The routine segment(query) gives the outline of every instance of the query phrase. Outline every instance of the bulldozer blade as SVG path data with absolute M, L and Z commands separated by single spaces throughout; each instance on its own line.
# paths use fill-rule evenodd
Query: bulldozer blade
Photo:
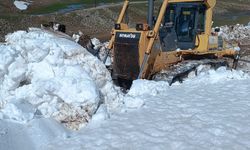
M 148 61 L 149 57 L 149 54 L 145 53 L 142 65 L 141 64 L 140 73 L 139 71 L 138 79 L 141 79 L 142 77 L 142 76 L 144 69 L 145 65 Z

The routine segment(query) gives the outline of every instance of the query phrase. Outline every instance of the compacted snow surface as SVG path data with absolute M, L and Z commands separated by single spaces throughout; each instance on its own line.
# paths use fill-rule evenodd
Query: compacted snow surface
M 130 94 L 145 101 L 144 107 L 138 110 L 131 111 L 124 113 L 115 114 L 111 119 L 97 125 L 91 124 L 79 132 L 72 135 L 72 137 L 63 139 L 60 138 L 47 145 L 44 149 L 62 149 L 67 150 L 72 149 L 77 150 L 86 149 L 111 150 L 120 149 L 125 150 L 129 149 L 148 150 L 173 150 L 188 149 L 192 150 L 209 149 L 245 150 L 250 149 L 250 96 L 249 87 L 250 89 L 250 79 L 242 80 L 218 81 L 218 83 L 203 82 L 199 80 L 195 80 L 191 83 L 186 83 L 169 87 L 163 82 L 144 81 L 140 80 L 135 82 Z M 143 93 L 141 87 L 145 90 Z M 138 89 L 141 92 L 137 93 Z
M 119 149 L 146 149 L 150 150 L 181 149 L 250 149 L 250 91 L 250 77 L 241 71 L 232 71 L 222 67 L 217 70 L 206 70 L 202 65 L 197 77 L 190 75 L 182 84 L 176 83 L 170 87 L 167 82 L 162 81 L 158 82 L 143 80 L 136 80 L 127 94 L 123 94 L 120 89 L 113 85 L 109 72 L 102 63 L 77 44 L 73 42 L 45 32 L 39 29 L 32 28 L 27 31 L 19 31 L 6 36 L 6 43 L 0 45 L 0 150 L 12 150 L 16 149 L 25 150 L 63 150 L 102 149 L 106 150 Z M 80 129 L 80 131 L 73 131 L 66 128 L 75 129 Z

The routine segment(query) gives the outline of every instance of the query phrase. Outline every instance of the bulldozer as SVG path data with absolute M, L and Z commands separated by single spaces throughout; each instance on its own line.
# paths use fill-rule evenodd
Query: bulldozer
M 111 38 L 109 42 L 108 49 L 113 59 L 112 68 L 112 77 L 116 84 L 127 89 L 131 86 L 133 80 L 140 79 L 151 79 L 160 80 L 162 76 L 167 77 L 169 84 L 171 84 L 178 78 L 185 75 L 192 70 L 201 64 L 210 65 L 216 67 L 224 65 L 228 65 L 228 59 L 233 60 L 232 68 L 236 67 L 239 52 L 233 48 L 228 48 L 222 37 L 218 36 L 219 28 L 212 32 L 212 18 L 216 0 L 162 0 L 157 16 L 155 16 L 155 0 L 148 0 L 148 10 L 147 23 L 137 23 L 132 29 L 125 20 L 130 2 L 125 0 L 118 18 L 111 33 Z

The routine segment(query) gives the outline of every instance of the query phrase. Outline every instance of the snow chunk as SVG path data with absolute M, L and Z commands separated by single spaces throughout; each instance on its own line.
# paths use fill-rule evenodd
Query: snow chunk
M 81 103 L 91 102 L 92 103 L 98 103 L 99 99 L 99 97 L 97 89 L 94 82 L 93 81 L 87 73 L 78 65 L 79 66 L 66 66 L 59 68 L 57 69 L 59 70 L 54 70 L 55 72 L 55 77 L 50 79 L 48 76 L 48 80 L 36 80 L 35 79 L 34 84 L 40 87 L 40 90 L 45 91 L 45 93 L 52 93 L 56 95 L 61 98 L 64 102 L 78 105 Z M 33 83 L 33 79 L 31 82 Z
M 129 108 L 130 109 L 140 108 L 145 105 L 146 102 L 144 100 L 145 95 L 152 96 L 156 96 L 160 93 L 166 91 L 169 87 L 169 86 L 168 82 L 160 81 L 159 82 L 146 80 L 134 80 L 131 88 L 127 94 L 124 98 L 124 100 L 123 100 L 126 107 L 125 109 Z
M 157 81 L 141 80 L 135 80 L 135 82 L 134 80 L 131 88 L 129 92 L 128 91 L 128 95 L 134 96 L 147 95 L 157 96 L 158 93 L 161 92 L 165 91 L 165 89 L 169 88 L 169 84 L 166 82 L 162 81 L 156 82 Z
M 14 4 L 16 7 L 17 8 L 20 10 L 25 10 L 29 7 L 28 6 L 30 3 L 22 1 L 19 1 L 15 0 L 14 3 Z
M 22 100 L 18 100 L 20 101 L 16 101 L 13 103 L 8 103 L 3 110 L 0 111 L 3 115 L 3 118 L 13 120 L 18 122 L 25 123 L 28 121 L 32 120 L 35 114 L 36 110 L 31 104 L 26 101 Z
M 92 44 L 94 45 L 94 49 L 101 49 L 99 48 L 103 45 L 102 44 L 99 39 L 95 38 L 94 38 L 92 39 L 91 40 Z
M 2 81 L 4 76 L 4 74 L 6 74 L 8 67 L 14 60 L 16 54 L 15 50 L 14 50 L 10 47 L 4 45 L 0 45 L 0 50 L 1 48 L 0 55 L 0 81 Z

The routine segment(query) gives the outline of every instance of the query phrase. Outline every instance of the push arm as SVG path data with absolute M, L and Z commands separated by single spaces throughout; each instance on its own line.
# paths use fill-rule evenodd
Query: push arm
M 148 37 L 150 38 L 149 41 L 146 51 L 144 55 L 144 58 L 142 64 L 140 68 L 140 72 L 138 78 L 141 79 L 139 78 L 144 78 L 146 74 L 146 72 L 148 68 L 148 62 L 152 49 L 154 42 L 158 35 L 159 30 L 162 20 L 164 17 L 168 3 L 169 0 L 164 0 L 164 1 L 161 7 L 160 12 L 157 19 L 156 23 L 153 30 L 148 33 Z
M 123 7 L 119 15 L 118 19 L 116 23 L 119 24 L 121 23 L 126 13 L 126 11 L 129 5 L 129 1 L 127 0 L 125 0 L 123 6 Z M 114 43 L 115 37 L 114 33 L 112 33 L 112 36 L 108 46 L 108 49 L 112 49 L 112 47 Z

